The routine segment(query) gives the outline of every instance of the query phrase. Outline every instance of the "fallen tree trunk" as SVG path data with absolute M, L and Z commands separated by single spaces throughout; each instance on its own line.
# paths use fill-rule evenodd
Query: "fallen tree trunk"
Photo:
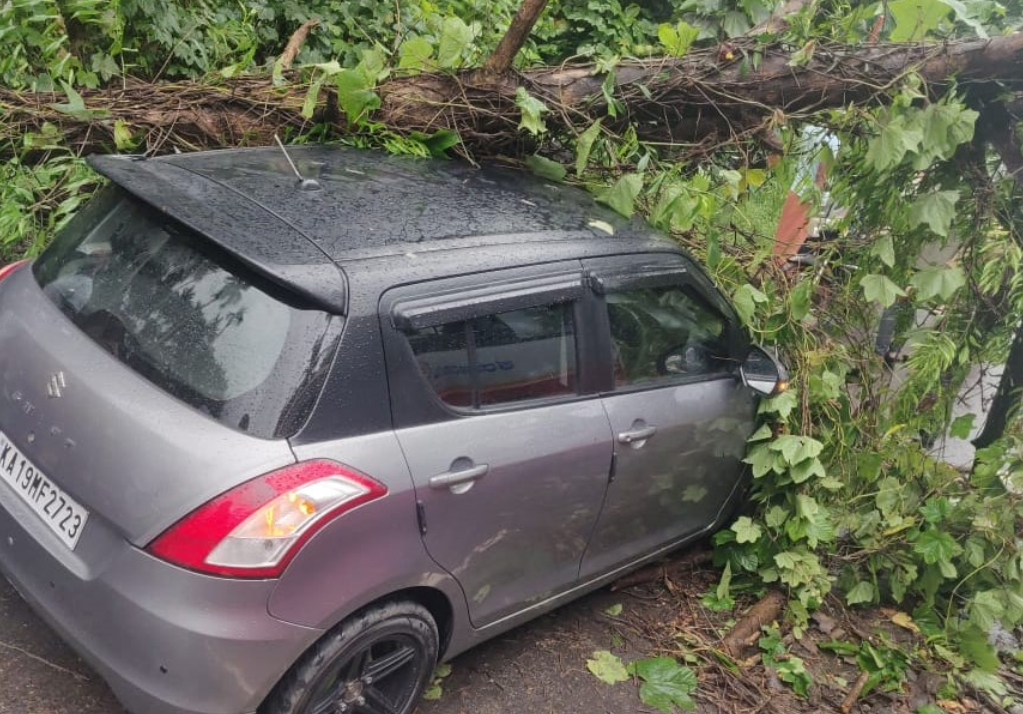
M 819 47 L 805 65 L 791 66 L 792 55 L 780 46 L 760 47 L 748 39 L 720 54 L 717 48 L 695 51 L 683 58 L 622 62 L 615 70 L 614 95 L 644 138 L 665 141 L 727 141 L 753 133 L 781 115 L 798 117 L 824 108 L 883 100 L 886 91 L 912 71 L 938 92 L 954 76 L 960 86 L 998 82 L 1008 89 L 1023 88 L 1023 32 L 988 40 L 938 44 L 894 44 L 854 47 L 835 45 Z M 327 87 L 321 92 L 316 113 L 310 120 L 301 115 L 308 86 L 298 83 L 276 87 L 266 78 L 244 78 L 210 83 L 137 83 L 82 92 L 85 108 L 75 106 L 61 93 L 20 93 L 0 88 L 0 108 L 6 119 L 0 126 L 0 156 L 8 155 L 26 133 L 44 131 L 47 124 L 63 134 L 65 142 L 83 152 L 110 151 L 115 126 L 126 127 L 145 142 L 138 148 L 147 152 L 267 143 L 286 127 L 304 128 L 314 123 L 329 123 L 338 134 L 351 130 L 338 114 L 334 95 Z M 521 86 L 548 105 L 547 123 L 552 129 L 577 130 L 605 113 L 604 78 L 586 65 L 539 69 L 496 76 L 469 70 L 453 74 L 422 74 L 391 79 L 376 88 L 382 104 L 372 118 L 397 131 L 429 133 L 441 129 L 457 130 L 470 151 L 486 155 L 501 152 L 521 141 L 515 91 Z

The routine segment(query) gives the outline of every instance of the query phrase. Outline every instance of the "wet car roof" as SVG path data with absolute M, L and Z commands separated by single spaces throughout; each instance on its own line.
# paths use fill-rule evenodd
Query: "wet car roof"
M 583 230 L 601 238 L 608 234 L 588 224 L 597 221 L 622 228 L 627 222 L 611 210 L 595 205 L 592 198 L 577 189 L 546 182 L 520 171 L 497 168 L 478 169 L 458 161 L 411 159 L 351 148 L 300 146 L 287 149 L 302 177 L 317 179 L 320 190 L 302 190 L 282 151 L 275 148 L 179 155 L 161 159 L 241 192 L 309 236 L 332 258 L 342 259 L 349 250 L 401 243 L 417 243 L 461 237 Z
M 641 221 L 625 219 L 577 188 L 542 180 L 524 172 L 496 167 L 476 168 L 459 161 L 412 159 L 342 146 L 289 146 L 286 154 L 276 147 L 201 152 L 150 158 L 126 156 L 91 156 L 89 164 L 123 188 L 210 239 L 259 272 L 336 311 L 345 303 L 343 280 L 337 277 L 338 263 L 357 258 L 462 246 L 562 240 L 606 240 L 634 236 L 649 241 L 653 233 Z M 304 187 L 289 164 L 289 157 L 303 177 L 316 183 Z

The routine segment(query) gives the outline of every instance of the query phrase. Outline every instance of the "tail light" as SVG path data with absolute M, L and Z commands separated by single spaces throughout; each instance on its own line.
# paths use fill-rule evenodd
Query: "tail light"
M 1 281 L 12 273 L 18 268 L 28 262 L 28 260 L 23 260 L 4 266 L 0 266 L 0 281 Z
M 238 486 L 200 507 L 167 530 L 149 545 L 148 551 L 161 559 L 185 568 L 209 574 L 240 578 L 278 578 L 302 545 L 327 523 L 361 505 L 384 496 L 388 490 L 375 480 L 332 461 L 309 461 L 269 473 Z

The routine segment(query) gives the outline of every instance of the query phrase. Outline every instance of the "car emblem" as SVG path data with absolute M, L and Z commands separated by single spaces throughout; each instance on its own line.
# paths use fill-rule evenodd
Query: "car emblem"
M 63 396 L 63 391 L 67 386 L 65 375 L 61 370 L 51 376 L 47 386 L 47 393 L 49 397 L 55 399 Z

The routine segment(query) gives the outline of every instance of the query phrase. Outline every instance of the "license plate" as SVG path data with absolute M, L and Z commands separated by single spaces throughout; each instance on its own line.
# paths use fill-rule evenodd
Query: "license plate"
M 63 542 L 73 551 L 76 547 L 89 515 L 88 511 L 57 486 L 14 446 L 4 433 L 0 431 L 0 478 L 50 529 Z

